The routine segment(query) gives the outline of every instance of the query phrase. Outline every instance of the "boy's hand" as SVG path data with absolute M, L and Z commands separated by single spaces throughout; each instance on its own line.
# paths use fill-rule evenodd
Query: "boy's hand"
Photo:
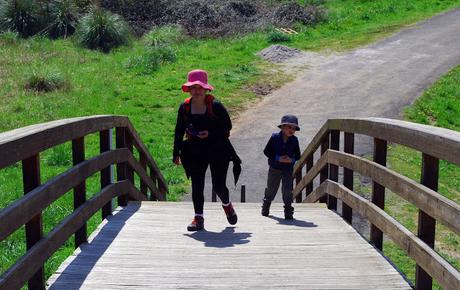
M 288 155 L 283 155 L 279 160 L 279 162 L 284 163 L 292 163 L 292 159 L 287 156 Z
M 207 130 L 202 131 L 198 132 L 197 137 L 201 138 L 199 139 L 204 139 L 208 137 L 209 133 Z

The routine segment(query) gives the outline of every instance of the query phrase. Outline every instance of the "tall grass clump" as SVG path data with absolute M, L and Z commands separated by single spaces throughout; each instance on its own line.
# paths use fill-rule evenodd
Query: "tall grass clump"
M 131 43 L 131 33 L 129 27 L 121 17 L 108 11 L 98 8 L 93 8 L 89 13 L 82 17 L 76 31 L 76 39 L 79 44 L 90 49 L 96 49 L 107 53 L 114 48 Z
M 57 38 L 62 37 L 66 38 L 71 35 L 75 32 L 78 21 L 78 11 L 79 9 L 74 0 L 56 0 L 51 2 L 49 7 L 48 24 L 46 30 L 48 34 L 51 38 Z
M 64 76 L 61 72 L 54 70 L 45 70 L 43 71 L 34 71 L 29 74 L 26 78 L 25 87 L 28 90 L 39 92 L 44 92 L 44 93 L 58 90 L 62 89 L 66 89 L 70 87 L 70 83 Z
M 8 30 L 16 32 L 22 37 L 29 37 L 34 35 L 42 29 L 41 7 L 35 1 L 27 0 L 0 0 L 0 29 L 4 31 Z
M 147 33 L 144 37 L 144 41 L 145 45 L 151 47 L 155 47 L 164 44 L 169 44 L 167 45 L 175 44 L 179 43 L 187 39 L 186 31 L 182 27 L 178 25 L 166 25 L 159 27 L 155 27 Z
M 278 31 L 274 30 L 275 31 L 271 31 L 267 36 L 267 41 L 270 43 L 291 42 L 291 37 L 288 35 Z

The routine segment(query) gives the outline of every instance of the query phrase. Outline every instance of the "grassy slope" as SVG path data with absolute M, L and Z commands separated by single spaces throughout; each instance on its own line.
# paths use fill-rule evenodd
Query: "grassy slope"
M 459 65 L 438 81 L 416 101 L 414 105 L 405 110 L 405 118 L 410 121 L 447 128 L 453 130 L 460 131 L 460 67 Z M 388 161 L 390 166 L 396 171 L 418 181 L 420 180 L 421 162 L 421 154 L 402 146 L 392 146 L 389 152 Z M 442 225 L 438 223 L 436 227 L 436 241 L 435 245 L 436 251 L 449 261 L 456 269 L 460 271 L 460 237 Z M 410 230 L 416 234 L 418 210 L 412 205 L 390 192 L 386 196 L 386 210 Z M 460 168 L 446 162 L 440 161 L 439 192 L 446 197 L 460 204 Z M 384 250 L 385 254 L 413 281 L 415 274 L 415 263 L 409 258 L 391 242 L 386 242 Z
M 141 76 L 125 68 L 124 64 L 128 58 L 142 50 L 140 43 L 135 43 L 132 47 L 118 49 L 108 55 L 77 48 L 68 40 L 52 41 L 40 38 L 16 41 L 0 38 L 0 132 L 40 122 L 76 116 L 99 114 L 119 114 L 128 115 L 160 166 L 170 185 L 171 192 L 170 199 L 177 199 L 187 186 L 182 170 L 171 165 L 172 134 L 177 106 L 185 96 L 178 89 L 184 80 L 187 71 L 199 67 L 210 71 L 212 84 L 216 87 L 216 94 L 234 112 L 247 101 L 257 97 L 253 94 L 241 88 L 262 80 L 283 81 L 276 78 L 264 76 L 265 67 L 253 54 L 268 45 L 264 34 L 258 33 L 246 37 L 222 40 L 190 40 L 178 46 L 178 62 L 164 66 L 153 75 Z M 314 28 L 297 27 L 301 33 L 294 38 L 291 45 L 301 48 L 318 50 L 323 49 L 344 50 L 373 41 L 405 25 L 422 19 L 444 10 L 460 5 L 460 0 L 448 0 L 396 1 L 381 0 L 377 1 L 325 1 L 330 12 L 329 21 Z M 71 86 L 70 90 L 44 94 L 38 94 L 23 90 L 25 76 L 32 71 L 51 68 L 60 71 L 69 79 Z M 69 143 L 43 153 L 42 180 L 46 180 L 70 167 Z M 0 208 L 4 207 L 21 196 L 20 166 L 0 171 Z M 19 230 L 15 235 L 0 243 L 0 273 L 5 270 L 24 253 L 23 230 Z M 72 197 L 68 194 L 45 211 L 45 233 L 71 211 Z M 46 264 L 47 277 L 73 249 L 70 242 Z M 97 137 L 88 137 L 88 157 L 97 153 Z M 89 196 L 98 190 L 97 175 L 88 181 Z M 99 216 L 89 222 L 91 232 L 97 224 Z

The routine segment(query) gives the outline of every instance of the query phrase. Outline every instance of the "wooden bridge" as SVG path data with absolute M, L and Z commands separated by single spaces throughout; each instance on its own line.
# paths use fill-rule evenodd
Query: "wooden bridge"
M 295 168 L 296 186 L 293 193 L 297 201 L 295 221 L 282 220 L 282 207 L 275 204 L 270 217 L 260 217 L 259 204 L 235 204 L 240 222 L 235 226 L 229 226 L 219 205 L 206 203 L 206 232 L 189 233 L 184 230 L 192 212 L 192 203 L 165 203 L 168 187 L 155 162 L 128 119 L 121 116 L 93 116 L 56 121 L 27 127 L 0 134 L 0 170 L 21 161 L 25 196 L 0 210 L 0 242 L 25 225 L 27 252 L 0 276 L 0 289 L 19 289 L 26 284 L 32 289 L 109 289 L 228 288 L 239 289 L 262 288 L 335 289 L 408 289 L 412 287 L 382 253 L 383 233 L 392 240 L 417 263 L 415 289 L 431 289 L 433 278 L 445 289 L 460 289 L 460 273 L 433 249 L 436 222 L 440 222 L 456 235 L 460 235 L 460 205 L 437 193 L 439 159 L 460 166 L 460 133 L 444 129 L 387 119 L 337 119 L 327 121 L 306 149 Z M 388 141 L 420 150 L 423 162 L 421 184 L 417 183 L 385 167 Z M 71 142 L 74 167 L 42 184 L 40 176 L 40 152 L 66 142 Z M 419 208 L 418 234 L 410 232 L 384 211 L 385 187 Z M 74 191 L 74 211 L 47 234 L 43 234 L 42 211 L 70 190 Z M 44 263 L 74 234 L 76 251 L 45 284 Z M 375 137 L 373 161 L 353 155 L 355 133 Z M 372 200 L 368 200 L 353 192 L 353 176 L 355 172 L 373 179 Z M 354 210 L 372 223 L 369 243 L 350 226 Z M 85 161 L 85 136 L 100 133 L 100 154 Z M 101 192 L 86 200 L 86 179 L 100 172 Z M 98 211 L 102 212 L 102 224 L 88 239 L 86 221 Z M 111 165 L 116 166 L 116 182 L 111 175 Z M 343 168 L 343 184 L 339 184 L 339 168 Z M 114 197 L 119 205 L 113 210 Z M 112 138 L 117 146 L 112 148 Z

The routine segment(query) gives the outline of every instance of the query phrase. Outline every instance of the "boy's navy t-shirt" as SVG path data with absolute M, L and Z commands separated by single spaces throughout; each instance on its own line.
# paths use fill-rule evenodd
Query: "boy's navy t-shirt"
M 288 138 L 286 144 L 283 140 L 283 136 L 282 131 L 277 133 L 273 133 L 266 146 L 264 150 L 264 154 L 268 157 L 268 163 L 270 167 L 281 170 L 292 170 L 295 162 L 300 159 L 300 151 L 299 144 L 298 140 L 296 136 L 292 136 Z M 286 155 L 290 158 L 295 161 L 291 163 L 283 163 L 278 161 L 282 155 Z

